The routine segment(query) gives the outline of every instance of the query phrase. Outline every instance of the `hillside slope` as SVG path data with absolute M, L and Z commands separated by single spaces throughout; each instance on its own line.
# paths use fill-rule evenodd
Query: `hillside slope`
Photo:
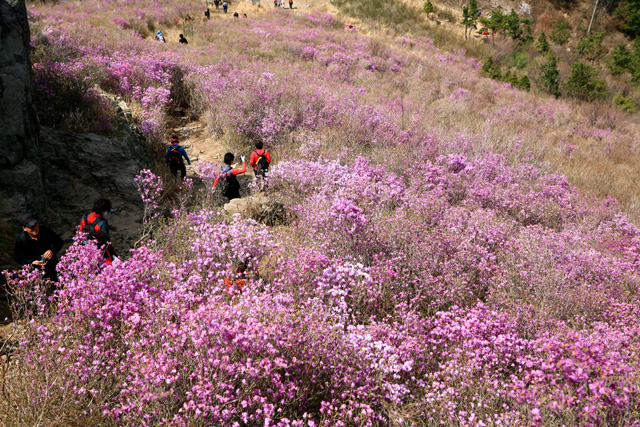
M 36 105 L 46 125 L 106 124 L 102 132 L 109 133 L 109 121 L 91 95 L 96 88 L 125 98 L 152 150 L 155 144 L 160 166 L 137 177 L 145 207 L 142 242 L 124 257 L 105 267 L 97 247 L 74 244 L 59 263 L 60 289 L 50 301 L 36 271 L 8 273 L 18 328 L 8 357 L 0 359 L 4 393 L 0 405 L 1 425 L 159 425 L 284 426 L 637 425 L 640 421 L 640 334 L 638 296 L 640 281 L 640 230 L 634 223 L 640 208 L 632 187 L 637 171 L 639 123 L 613 106 L 540 96 L 482 76 L 480 61 L 461 50 L 449 51 L 435 45 L 428 26 L 393 36 L 365 20 L 349 22 L 332 13 L 266 8 L 245 18 L 214 12 L 208 20 L 201 3 L 84 1 L 31 5 L 36 82 L 53 92 L 59 109 L 53 119 L 43 107 L 51 94 L 43 89 Z M 268 183 L 269 208 L 230 217 L 223 212 L 211 182 L 220 174 L 215 154 L 249 155 L 259 141 L 273 154 Z M 190 149 L 206 150 L 209 161 L 190 151 L 197 177 L 175 186 L 161 164 L 169 129 L 190 134 Z M 87 95 L 87 109 L 71 109 L 74 92 Z M 168 36 L 167 44 L 152 40 L 158 29 Z M 174 34 L 186 34 L 190 44 L 180 46 Z M 230 13 L 254 6 L 231 4 Z M 72 85 L 59 90 L 59 75 Z

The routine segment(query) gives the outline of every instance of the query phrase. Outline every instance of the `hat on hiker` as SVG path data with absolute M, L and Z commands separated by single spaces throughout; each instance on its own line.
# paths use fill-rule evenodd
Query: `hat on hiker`
M 159 31 L 158 29 L 157 34 L 162 34 L 160 29 Z
M 38 220 L 30 213 L 25 213 L 20 217 L 19 221 L 22 227 L 31 228 L 36 224 L 38 223 Z

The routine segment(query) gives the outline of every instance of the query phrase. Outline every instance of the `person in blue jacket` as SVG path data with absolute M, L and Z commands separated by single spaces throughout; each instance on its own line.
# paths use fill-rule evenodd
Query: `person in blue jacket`
M 177 173 L 179 169 L 181 172 L 181 181 L 186 175 L 186 167 L 184 163 L 184 158 L 190 166 L 191 164 L 190 160 L 184 148 L 179 145 L 179 140 L 177 136 L 172 136 L 171 141 L 171 145 L 168 149 L 165 157 L 166 163 L 170 168 L 172 175 L 177 179 Z

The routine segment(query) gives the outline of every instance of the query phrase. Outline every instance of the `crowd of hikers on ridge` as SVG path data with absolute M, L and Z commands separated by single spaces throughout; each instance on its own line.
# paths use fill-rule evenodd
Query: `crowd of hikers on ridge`
M 19 265 L 42 269 L 44 279 L 50 280 L 55 288 L 58 279 L 56 268 L 58 261 L 57 255 L 64 245 L 62 238 L 52 229 L 39 223 L 38 219 L 31 213 L 25 213 L 18 219 L 22 230 L 15 242 L 14 251 L 14 261 Z M 101 250 L 104 264 L 109 266 L 118 255 L 111 242 L 108 219 L 109 214 L 114 212 L 111 201 L 106 198 L 99 198 L 94 203 L 91 211 L 80 219 L 76 232 L 84 233 L 84 239 L 80 244 L 85 244 L 94 241 Z M 228 151 L 224 156 L 222 164 L 211 189 L 230 201 L 240 197 L 240 184 L 236 176 L 247 172 L 246 157 L 241 154 L 242 168 L 232 167 L 236 156 Z M 186 163 L 192 165 L 187 153 L 180 143 L 179 137 L 173 135 L 164 159 L 175 181 L 177 178 L 180 171 L 180 182 L 186 177 Z M 249 163 L 255 174 L 258 191 L 264 191 L 266 187 L 265 178 L 272 160 L 269 151 L 265 149 L 262 142 L 255 142 L 255 150 L 251 153 Z M 231 274 L 235 279 L 225 279 L 225 288 L 231 292 L 241 292 L 246 282 L 246 263 L 238 263 Z

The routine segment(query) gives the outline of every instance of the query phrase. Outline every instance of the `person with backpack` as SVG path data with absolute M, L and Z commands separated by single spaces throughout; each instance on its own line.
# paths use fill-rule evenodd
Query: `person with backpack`
M 158 30 L 156 35 L 155 37 L 155 41 L 160 41 L 166 43 L 166 41 L 161 31 L 162 30 Z
M 208 7 L 205 12 L 204 13 L 204 14 L 208 21 L 209 19 L 210 21 L 210 11 Z
M 219 8 L 220 2 L 219 0 L 214 0 L 214 3 L 216 10 Z
M 228 5 L 226 1 L 222 3 L 223 10 L 225 14 L 227 13 Z
M 186 38 L 185 38 L 183 34 L 180 34 L 179 37 L 179 43 L 184 44 L 188 44 L 188 42 Z
M 54 282 L 58 281 L 56 266 L 58 262 L 57 254 L 61 249 L 63 245 L 63 241 L 58 234 L 50 228 L 45 226 L 40 226 L 38 220 L 30 213 L 26 213 L 18 219 L 23 230 L 16 240 L 14 248 L 14 261 L 21 265 L 30 265 L 36 267 L 42 267 L 44 270 L 44 278 L 49 279 Z
M 190 160 L 184 148 L 179 145 L 179 138 L 175 135 L 171 137 L 171 145 L 168 149 L 166 155 L 166 165 L 168 165 L 174 178 L 177 178 L 177 173 L 179 169 L 181 172 L 181 180 L 183 180 L 186 175 L 186 167 L 183 159 L 184 157 L 190 166 L 191 164 Z
M 270 154 L 267 150 L 263 149 L 263 142 L 258 140 L 255 144 L 256 150 L 251 154 L 250 159 L 250 164 L 254 171 L 256 178 L 260 186 L 264 179 L 265 175 L 268 170 L 269 166 L 271 162 L 271 158 Z
M 107 218 L 108 214 L 114 212 L 110 200 L 105 198 L 101 198 L 96 200 L 93 206 L 92 212 L 82 217 L 79 228 L 79 232 L 87 233 L 87 239 L 84 244 L 91 240 L 97 241 L 98 246 L 103 249 L 104 263 L 110 265 L 117 255 L 115 249 L 111 243 Z
M 242 169 L 234 169 L 231 165 L 236 157 L 231 153 L 229 152 L 224 155 L 223 164 L 221 167 L 221 172 L 215 180 L 213 184 L 213 188 L 216 188 L 219 182 L 221 183 L 222 195 L 230 200 L 237 198 L 240 198 L 240 184 L 236 176 L 237 175 L 242 174 L 246 172 L 246 168 L 245 155 L 241 156 L 242 164 Z

